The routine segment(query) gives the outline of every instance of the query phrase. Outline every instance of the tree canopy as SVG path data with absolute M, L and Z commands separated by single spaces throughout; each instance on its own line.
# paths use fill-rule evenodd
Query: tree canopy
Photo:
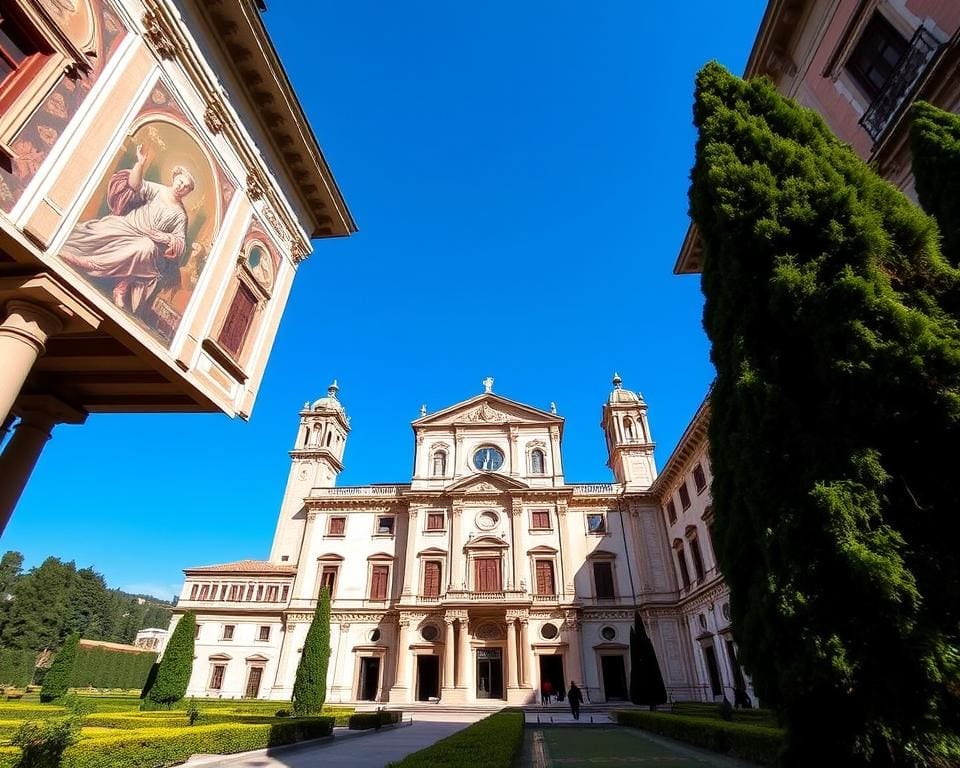
M 960 116 L 941 110 L 927 102 L 918 102 L 912 107 L 911 140 L 915 186 L 919 200 L 924 209 L 936 218 L 942 235 L 942 250 L 948 261 L 955 266 L 960 265 Z
M 712 396 L 710 433 L 717 556 L 731 590 L 731 607 L 742 659 L 762 700 L 778 709 L 787 728 L 789 766 L 829 757 L 849 765 L 953 766 L 960 758 L 959 560 L 956 556 L 960 487 L 950 481 L 960 440 L 960 333 L 956 317 L 943 307 L 960 277 L 939 252 L 936 223 L 880 177 L 831 133 L 819 116 L 782 97 L 768 80 L 744 82 L 713 62 L 697 75 L 694 121 L 699 131 L 689 202 L 703 244 L 704 321 L 717 374 Z

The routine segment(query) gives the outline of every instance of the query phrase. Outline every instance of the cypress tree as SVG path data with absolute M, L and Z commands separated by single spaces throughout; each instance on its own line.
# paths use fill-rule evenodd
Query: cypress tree
M 43 684 L 40 695 L 40 700 L 45 703 L 55 701 L 67 693 L 78 651 L 80 638 L 79 634 L 73 633 L 67 639 L 54 659 L 44 678 Z
M 188 611 L 182 617 L 174 629 L 160 662 L 154 682 L 147 694 L 147 698 L 155 704 L 169 707 L 184 697 L 187 689 L 192 671 L 196 630 L 196 622 L 195 615 Z
M 658 705 L 666 703 L 667 695 L 661 672 L 652 643 L 645 630 L 639 611 L 636 611 L 634 625 L 630 631 L 630 649 L 631 667 L 629 695 L 632 702 L 638 705 L 647 705 L 652 710 Z
M 936 224 L 832 135 L 818 115 L 787 100 L 766 80 L 741 81 L 713 62 L 698 73 L 694 121 L 699 130 L 690 201 L 703 244 L 704 321 L 717 374 L 712 396 L 710 435 L 717 556 L 731 590 L 731 607 L 742 658 L 760 698 L 776 707 L 787 729 L 786 765 L 806 765 L 827 757 L 847 766 L 947 766 L 960 762 L 960 653 L 958 647 L 960 580 L 955 545 L 960 533 L 960 486 L 952 482 L 960 438 L 960 329 L 943 304 L 957 287 L 960 274 L 940 256 Z
M 330 653 L 330 595 L 327 586 L 322 586 L 319 596 L 318 605 L 306 637 L 294 684 L 292 702 L 294 716 L 301 717 L 319 714 L 325 702 L 327 681 L 327 672 Z
M 945 258 L 955 266 L 960 265 L 960 116 L 941 110 L 926 102 L 918 102 L 912 107 L 911 140 L 915 186 L 919 200 L 924 209 L 936 218 L 942 235 L 942 250 Z

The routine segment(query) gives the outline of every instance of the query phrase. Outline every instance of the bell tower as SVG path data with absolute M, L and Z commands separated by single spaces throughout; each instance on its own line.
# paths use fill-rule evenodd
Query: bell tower
M 333 487 L 342 468 L 346 441 L 350 428 L 350 420 L 337 396 L 339 388 L 335 379 L 328 388 L 327 395 L 311 403 L 306 403 L 300 413 L 300 422 L 294 449 L 289 453 L 292 459 L 270 558 L 271 562 L 296 565 L 307 521 L 304 500 L 315 487 Z
M 647 405 L 640 394 L 623 388 L 621 377 L 615 372 L 612 382 L 614 387 L 603 407 L 601 427 L 604 431 L 608 450 L 608 465 L 613 472 L 616 482 L 624 484 L 631 490 L 646 490 L 657 476 L 654 454 L 654 445 L 647 418 Z

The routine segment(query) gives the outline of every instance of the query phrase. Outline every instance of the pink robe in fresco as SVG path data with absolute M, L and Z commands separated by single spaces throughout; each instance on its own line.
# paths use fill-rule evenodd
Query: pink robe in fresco
M 182 204 L 164 202 L 160 196 L 161 185 L 143 179 L 139 190 L 133 190 L 129 185 L 130 170 L 122 170 L 112 176 L 107 188 L 107 201 L 112 214 L 78 224 L 65 243 L 60 254 L 64 261 L 91 277 L 128 281 L 132 311 L 136 312 L 142 301 L 153 292 L 167 264 L 177 266 L 185 250 L 187 215 Z M 173 241 L 169 246 L 159 240 L 161 234 L 173 235 Z

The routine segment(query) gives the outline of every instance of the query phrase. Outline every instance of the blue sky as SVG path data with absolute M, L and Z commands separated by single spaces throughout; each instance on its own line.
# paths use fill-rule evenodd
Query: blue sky
M 323 394 L 334 376 L 352 422 L 340 484 L 403 481 L 410 477 L 413 443 L 410 425 L 423 402 L 435 410 L 482 392 L 481 379 L 493 375 L 497 393 L 545 409 L 554 400 L 565 419 L 564 456 L 568 481 L 609 481 L 599 419 L 614 369 L 645 397 L 662 467 L 713 378 L 701 322 L 702 301 L 698 278 L 671 274 L 686 225 L 688 173 L 693 160 L 692 87 L 695 70 L 712 58 L 741 73 L 765 5 L 763 0 L 717 2 L 508 2 L 311 3 L 271 0 L 264 18 L 361 231 L 349 239 L 320 242 L 299 272 L 250 422 L 215 415 L 99 415 L 82 427 L 58 426 L 3 538 L 3 548 L 22 550 L 30 567 L 51 554 L 103 572 L 110 585 L 167 596 L 180 588 L 183 567 L 268 555 L 302 403 Z

